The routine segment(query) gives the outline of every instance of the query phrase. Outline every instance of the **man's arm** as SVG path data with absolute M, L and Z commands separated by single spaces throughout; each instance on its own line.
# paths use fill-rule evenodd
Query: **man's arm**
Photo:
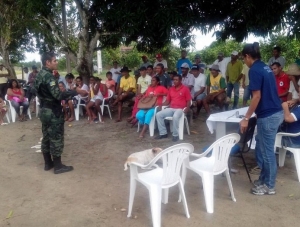
M 290 113 L 288 104 L 287 102 L 283 102 L 282 105 L 282 106 L 284 113 L 284 120 L 289 123 L 295 122 L 295 120 L 292 114 Z

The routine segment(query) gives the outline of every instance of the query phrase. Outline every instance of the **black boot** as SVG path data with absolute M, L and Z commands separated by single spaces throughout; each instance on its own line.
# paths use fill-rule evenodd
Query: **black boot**
M 73 166 L 67 166 L 63 165 L 61 161 L 61 157 L 53 157 L 54 169 L 54 173 L 57 174 L 58 174 L 71 171 L 73 170 Z
M 47 171 L 53 168 L 54 166 L 51 156 L 51 154 L 49 153 L 43 153 L 43 155 L 45 163 L 44 170 Z

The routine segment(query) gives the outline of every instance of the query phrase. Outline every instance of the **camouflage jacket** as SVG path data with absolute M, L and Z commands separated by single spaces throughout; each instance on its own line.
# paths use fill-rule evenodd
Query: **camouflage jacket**
M 35 81 L 33 86 L 38 97 L 40 101 L 40 103 L 42 107 L 46 104 L 47 106 L 60 107 L 61 105 L 61 100 L 71 99 L 72 97 L 77 95 L 77 92 L 72 90 L 64 91 L 66 92 L 61 92 L 59 89 L 58 83 L 56 79 L 53 75 L 51 70 L 49 68 L 43 67 L 36 77 Z

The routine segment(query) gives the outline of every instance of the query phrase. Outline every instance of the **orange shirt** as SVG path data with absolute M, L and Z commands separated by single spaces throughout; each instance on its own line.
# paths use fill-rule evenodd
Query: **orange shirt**
M 106 80 L 106 82 L 105 82 L 108 89 L 112 90 L 114 94 L 115 92 L 115 86 L 116 82 L 113 80 Z

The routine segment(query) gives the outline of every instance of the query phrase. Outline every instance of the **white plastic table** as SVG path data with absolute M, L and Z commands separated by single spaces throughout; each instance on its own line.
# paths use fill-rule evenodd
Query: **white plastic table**
M 240 116 L 241 115 L 245 115 L 248 109 L 248 107 L 243 107 L 243 108 L 227 111 L 222 112 L 213 114 L 212 113 L 206 121 L 206 123 L 208 128 L 212 135 L 213 134 L 215 130 L 216 134 L 216 139 L 218 139 L 225 135 L 226 135 L 226 123 L 229 122 L 234 123 L 238 123 L 243 119 L 241 118 L 236 117 L 236 113 L 238 110 Z

